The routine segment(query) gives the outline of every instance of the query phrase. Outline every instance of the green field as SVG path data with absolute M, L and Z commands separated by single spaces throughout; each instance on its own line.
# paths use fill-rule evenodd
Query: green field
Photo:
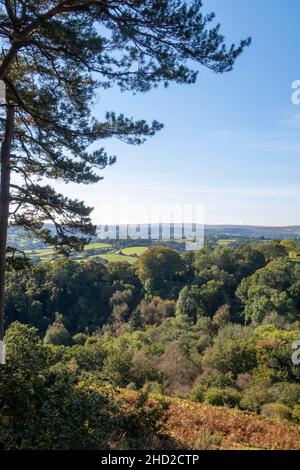
M 55 249 L 51 247 L 47 247 L 43 248 L 34 250 L 24 250 L 25 254 L 31 258 L 40 258 L 44 260 L 52 259 L 52 258 L 55 254 Z
M 117 252 L 113 252 L 115 253 L 109 253 L 101 255 L 99 255 L 102 259 L 106 260 L 109 262 L 125 262 L 125 261 L 131 264 L 133 264 L 136 262 L 137 258 L 131 256 L 121 255 Z
M 85 246 L 83 251 L 74 256 L 78 263 L 91 258 L 100 257 L 109 262 L 122 262 L 126 261 L 133 265 L 136 261 L 138 256 L 139 256 L 148 248 L 143 246 L 131 247 L 126 247 L 122 249 L 115 249 L 110 243 L 97 242 L 91 243 Z M 45 248 L 29 249 L 25 249 L 24 253 L 32 259 L 39 259 L 42 261 L 48 261 L 54 259 L 56 255 L 54 247 L 43 247 Z
M 225 246 L 230 244 L 236 242 L 236 239 L 222 239 L 218 240 L 217 244 L 220 246 Z
M 143 254 L 147 249 L 147 247 L 142 246 L 138 246 L 136 247 L 128 247 L 120 250 L 120 252 L 124 253 L 126 255 L 130 256 L 135 255 L 139 256 Z
M 47 247 L 32 250 L 34 249 L 25 249 L 24 252 L 27 255 L 32 258 L 40 258 L 44 260 L 47 259 L 52 259 L 53 256 L 55 256 L 55 249 L 52 247 Z M 101 250 L 102 249 L 107 249 L 112 248 L 110 244 L 106 243 L 93 243 L 89 244 L 84 247 L 84 252 Z M 78 257 L 80 258 L 80 252 Z
M 98 249 L 107 248 L 111 248 L 111 245 L 107 243 L 106 243 L 94 242 L 96 243 L 91 243 L 87 245 L 84 247 L 84 251 L 96 250 Z

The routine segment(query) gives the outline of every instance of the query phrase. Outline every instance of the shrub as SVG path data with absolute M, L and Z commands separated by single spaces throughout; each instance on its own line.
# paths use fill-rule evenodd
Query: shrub
M 189 392 L 190 388 L 196 377 L 196 366 L 190 358 L 186 348 L 181 345 L 178 341 L 168 342 L 164 353 L 160 358 L 158 368 L 163 377 L 167 393 L 181 396 L 185 395 Z
M 137 389 L 137 387 L 135 383 L 134 382 L 130 382 L 127 386 L 126 388 L 127 390 L 136 391 Z
M 293 410 L 292 412 L 292 416 L 293 420 L 300 424 L 300 405 L 296 405 Z
M 83 333 L 78 333 L 72 337 L 73 343 L 81 345 L 84 345 L 87 339 L 88 339 L 88 335 L 87 335 Z
M 114 341 L 109 342 L 107 346 L 106 355 L 103 365 L 103 371 L 107 376 L 113 384 L 118 386 L 123 387 L 127 385 L 132 381 L 130 372 L 131 368 L 131 362 L 134 352 L 129 340 L 121 336 Z
M 0 368 L 0 414 L 1 418 L 0 437 L 0 448 L 5 449 L 86 449 L 95 450 L 111 448 L 111 442 L 114 437 L 126 436 L 123 449 L 148 448 L 145 440 L 150 439 L 165 448 L 164 438 L 160 431 L 168 405 L 165 400 L 148 400 L 147 394 L 141 394 L 133 401 L 120 400 L 120 395 L 113 387 L 95 379 L 92 375 L 79 376 L 76 361 L 71 361 L 67 364 L 59 362 L 49 367 L 52 362 L 51 348 L 43 343 L 39 337 L 36 329 L 15 322 L 6 332 L 5 340 L 7 355 L 7 365 Z M 80 344 L 72 348 L 84 348 Z
M 80 344 L 73 345 L 72 347 L 65 348 L 62 355 L 62 361 L 66 363 L 72 360 L 75 360 L 79 368 L 83 371 L 94 371 L 98 373 L 102 368 L 105 355 L 102 349 L 102 346 L 100 342 L 95 343 L 82 345 Z
M 277 384 L 277 386 L 279 394 L 279 401 L 290 408 L 295 408 L 293 407 L 300 403 L 300 384 L 288 383 Z
M 247 373 L 242 373 L 238 375 L 236 380 L 236 384 L 239 389 L 243 391 L 251 387 L 253 383 L 253 378 L 251 374 Z
M 163 389 L 162 384 L 156 381 L 147 381 L 144 385 L 142 389 L 143 392 L 147 394 L 163 394 Z
M 238 406 L 241 396 L 236 390 L 232 389 L 222 389 L 215 387 L 211 387 L 213 388 L 208 389 L 206 393 L 205 392 L 204 402 L 211 405 L 218 406 L 228 406 L 233 407 Z
M 219 449 L 222 443 L 222 437 L 221 433 L 217 433 L 211 432 L 204 427 L 206 426 L 201 426 L 198 432 L 198 437 L 196 441 L 196 446 L 194 447 L 198 450 L 215 450 Z
M 115 406 L 117 398 L 114 393 L 113 398 L 91 387 L 86 383 L 77 381 L 76 368 L 57 363 L 54 367 L 49 367 L 51 360 L 50 348 L 44 345 L 37 334 L 37 330 L 24 325 L 15 323 L 6 331 L 7 366 L 0 368 L 0 415 L 2 416 L 0 438 L 1 445 L 5 448 L 12 449 L 66 449 L 103 447 L 108 436 L 113 428 L 112 414 L 116 417 Z
M 155 446 L 161 448 L 168 448 L 169 443 L 165 442 L 165 437 L 162 432 L 162 424 L 166 418 L 166 412 L 169 408 L 169 403 L 164 399 L 156 399 L 154 400 L 148 397 L 148 394 L 143 391 L 138 393 L 134 401 L 134 406 L 131 405 L 129 411 L 127 406 L 125 406 L 127 412 L 125 418 L 120 420 L 121 428 L 118 434 L 122 441 L 118 449 L 149 449 L 149 443 L 153 447 L 153 438 L 155 441 Z
M 218 338 L 212 348 L 206 352 L 203 358 L 203 367 L 212 367 L 216 368 L 223 373 L 232 372 L 233 376 L 236 376 L 241 373 L 249 373 L 253 368 L 257 366 L 256 352 L 254 343 L 250 340 L 238 339 L 229 339 L 223 342 Z
M 285 419 L 290 419 L 291 417 L 291 410 L 287 406 L 280 403 L 268 403 L 264 405 L 263 405 L 261 409 L 261 414 L 267 417 Z
M 155 356 L 148 354 L 143 350 L 140 350 L 135 352 L 132 358 L 131 363 L 130 375 L 131 375 L 133 380 L 139 387 L 143 385 L 146 381 L 154 381 L 158 378 L 157 365 L 157 361 Z
M 49 344 L 56 345 L 62 345 L 66 346 L 70 344 L 71 338 L 69 333 L 65 326 L 60 321 L 56 321 L 51 325 L 49 326 L 47 330 L 45 335 L 44 342 Z
M 209 335 L 205 335 L 204 333 L 197 341 L 197 346 L 196 344 L 197 352 L 200 354 L 204 352 L 206 348 L 210 345 L 211 341 L 211 339 Z
M 205 397 L 207 390 L 207 386 L 203 383 L 199 383 L 195 385 L 192 390 L 189 397 L 192 401 L 201 403 L 204 402 Z
M 244 391 L 243 396 L 240 402 L 240 407 L 248 411 L 255 412 L 259 412 L 262 405 L 269 401 L 273 398 L 270 391 L 270 383 L 267 381 L 261 381 L 261 382 L 250 387 Z
M 195 385 L 199 383 L 205 384 L 207 388 L 215 387 L 221 389 L 225 389 L 229 387 L 235 387 L 235 382 L 232 377 L 232 374 L 229 372 L 225 374 L 220 372 L 216 369 L 210 368 L 206 368 L 202 370 L 202 374 L 198 376 Z

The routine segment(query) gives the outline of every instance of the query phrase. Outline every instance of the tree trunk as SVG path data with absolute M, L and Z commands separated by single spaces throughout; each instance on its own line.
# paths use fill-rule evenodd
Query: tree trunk
M 1 149 L 1 172 L 0 195 L 0 339 L 2 342 L 4 335 L 4 308 L 5 286 L 6 256 L 7 240 L 10 196 L 10 160 L 14 126 L 15 108 L 13 105 L 7 105 L 7 110 L 5 132 L 4 138 Z
M 0 79 L 2 80 L 5 76 L 11 64 L 14 60 L 17 53 L 20 47 L 20 45 L 13 44 L 8 52 L 4 58 L 0 66 Z

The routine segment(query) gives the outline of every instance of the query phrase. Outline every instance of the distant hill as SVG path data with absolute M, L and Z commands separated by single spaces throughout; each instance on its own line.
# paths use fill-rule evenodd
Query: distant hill
M 174 238 L 174 233 L 181 234 L 188 239 L 192 239 L 195 232 L 191 232 L 192 225 L 184 228 L 182 224 L 155 224 L 151 226 L 143 225 L 136 226 L 132 225 L 108 226 L 98 226 L 97 238 L 103 240 L 108 240 L 127 239 L 136 240 L 140 237 L 143 240 L 166 240 Z M 197 233 L 197 237 L 202 238 L 203 234 L 207 237 L 211 236 L 219 238 L 226 237 L 264 238 L 269 239 L 296 238 L 300 238 L 300 226 L 266 226 L 244 225 L 204 225 L 204 231 L 198 228 Z M 41 241 L 32 239 L 21 229 L 13 227 L 9 229 L 9 244 L 12 246 L 21 246 L 32 249 L 44 246 Z M 48 228 L 52 226 L 47 224 Z
M 244 225 L 204 225 L 204 236 L 214 235 L 219 237 L 224 236 L 266 238 L 300 238 L 300 226 L 266 226 Z M 180 224 L 155 224 L 151 227 L 144 224 L 136 227 L 138 227 L 137 231 L 135 225 L 123 225 L 117 226 L 117 228 L 109 226 L 99 226 L 99 238 L 106 237 L 113 239 L 121 233 L 120 237 L 127 233 L 131 234 L 135 232 L 143 234 L 141 238 L 151 237 L 151 233 L 155 234 L 151 239 L 166 239 L 162 234 L 170 234 L 172 239 L 175 230 L 178 233 L 182 232 L 187 234 L 191 229 L 191 223 L 186 229 Z M 201 230 L 199 230 L 197 235 L 201 234 Z M 191 238 L 187 235 L 186 238 Z
M 278 238 L 296 238 L 300 237 L 300 225 L 294 226 L 266 226 L 244 225 L 205 225 L 205 235 L 216 235 L 221 236 L 221 235 L 253 237 Z

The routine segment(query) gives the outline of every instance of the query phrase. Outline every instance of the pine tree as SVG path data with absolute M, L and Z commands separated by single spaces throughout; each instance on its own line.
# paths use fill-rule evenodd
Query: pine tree
M 143 320 L 140 313 L 136 308 L 132 313 L 130 319 L 129 323 L 132 329 L 135 330 L 136 330 L 142 327 L 143 325 Z
M 102 179 L 98 171 L 115 162 L 115 156 L 109 156 L 101 146 L 92 152 L 89 147 L 100 140 L 115 137 L 130 144 L 139 144 L 163 127 L 157 120 L 148 125 L 144 120 L 134 120 L 108 111 L 105 121 L 99 122 L 92 116 L 93 100 L 97 89 L 118 86 L 122 91 L 145 92 L 162 83 L 167 86 L 169 82 L 194 83 L 198 73 L 192 66 L 193 61 L 218 73 L 230 71 L 241 52 L 250 43 L 250 39 L 244 40 L 237 46 L 226 47 L 219 25 L 210 25 L 214 18 L 213 14 L 203 15 L 200 0 L 1 0 L 0 5 L 0 34 L 2 50 L 0 61 L 0 79 L 5 83 L 5 101 L 0 110 L 0 130 L 2 137 L 1 160 L 0 218 L 0 341 L 3 337 L 4 289 L 8 223 L 22 227 L 64 252 L 81 247 L 95 231 L 90 219 L 91 209 L 78 200 L 71 200 L 58 193 L 51 186 L 40 184 L 42 179 L 91 184 Z M 52 222 L 54 230 L 47 228 L 44 222 Z M 18 175 L 17 183 L 11 173 Z

